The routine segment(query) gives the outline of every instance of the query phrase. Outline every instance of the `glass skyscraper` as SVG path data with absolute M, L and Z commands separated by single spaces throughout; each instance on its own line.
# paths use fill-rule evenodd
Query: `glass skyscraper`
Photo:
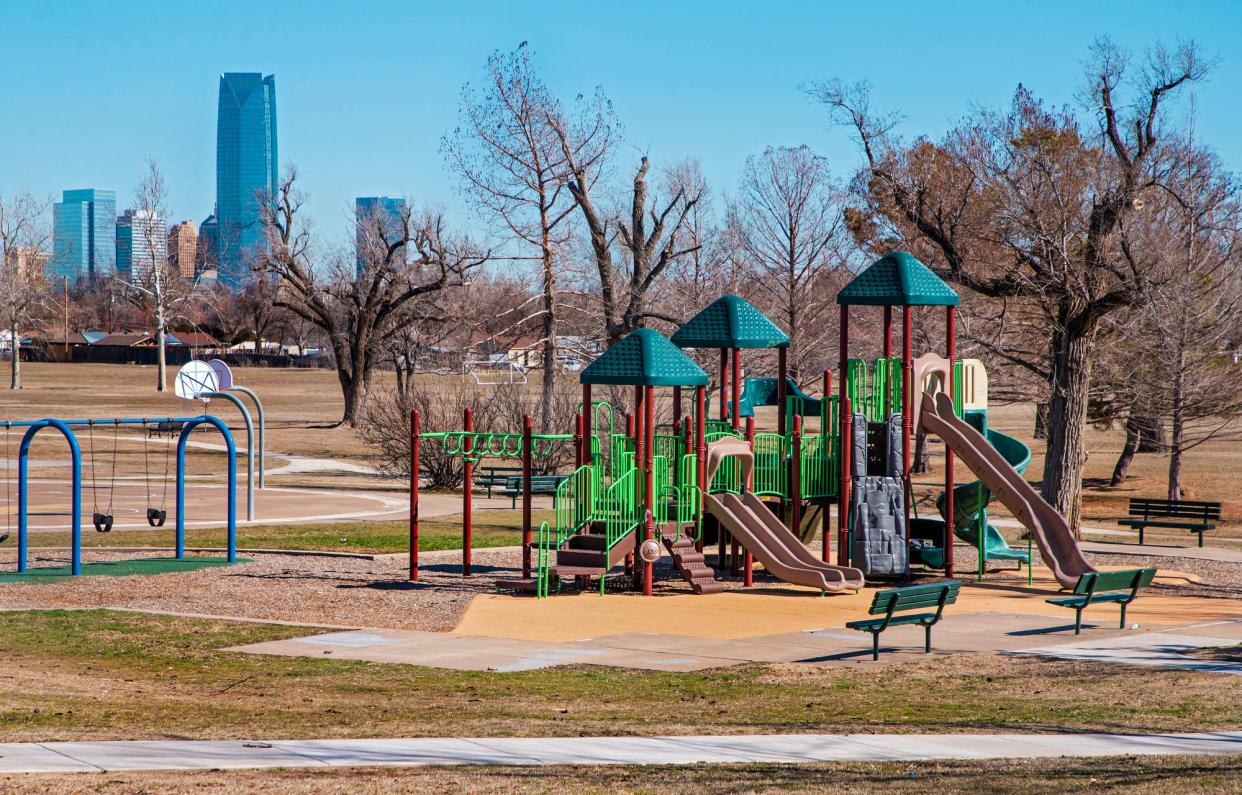
M 225 73 L 220 76 L 217 137 L 217 163 L 216 238 L 220 283 L 235 289 L 249 280 L 253 250 L 264 241 L 259 210 L 259 195 L 275 192 L 279 185 L 275 87 L 274 75 L 264 76 L 260 73 Z
M 167 261 L 167 229 L 162 218 L 142 210 L 127 210 L 117 219 L 116 232 L 116 270 L 134 284 L 144 284 L 149 280 L 157 264 L 162 266 Z
M 403 234 L 403 211 L 405 207 L 405 198 L 382 197 L 358 197 L 355 202 L 356 228 L 356 274 L 361 275 L 365 268 L 368 248 L 367 241 L 376 234 L 375 220 L 379 218 L 385 240 L 389 242 L 400 239 Z
M 47 266 L 48 275 L 55 277 L 101 279 L 109 277 L 116 271 L 116 198 L 113 190 L 77 189 L 63 191 L 62 202 L 53 204 L 54 241 L 53 256 Z

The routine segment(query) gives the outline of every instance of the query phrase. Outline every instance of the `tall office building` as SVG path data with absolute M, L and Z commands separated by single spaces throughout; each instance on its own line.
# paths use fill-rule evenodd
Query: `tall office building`
M 199 226 L 197 247 L 195 261 L 195 277 L 207 270 L 216 270 L 218 257 L 217 234 L 217 223 L 215 214 L 213 213 L 203 220 Z
M 53 209 L 54 241 L 53 256 L 48 265 L 48 274 L 55 277 L 101 279 L 109 277 L 115 272 L 116 258 L 115 232 L 116 224 L 116 205 L 115 190 L 78 189 L 63 191 L 62 202 L 55 203 Z
M 377 234 L 382 228 L 384 240 L 388 242 L 400 239 L 403 234 L 405 199 L 382 196 L 380 197 L 358 197 L 355 204 L 356 226 L 356 274 L 360 276 L 366 266 L 367 252 L 374 251 L 373 244 L 380 242 L 377 238 Z
M 148 280 L 156 266 L 165 264 L 167 259 L 167 233 L 163 219 L 148 211 L 140 210 L 127 210 L 116 220 L 116 270 L 132 283 L 142 283 Z
M 171 226 L 168 233 L 168 261 L 171 269 L 187 280 L 192 280 L 195 275 L 198 236 L 195 225 L 192 221 L 187 220 Z
M 275 192 L 279 185 L 275 86 L 274 75 L 264 76 L 260 73 L 225 73 L 220 76 L 217 137 L 216 249 L 219 261 L 219 278 L 221 283 L 231 288 L 237 288 L 249 280 L 252 253 L 263 241 L 259 208 L 260 194 Z

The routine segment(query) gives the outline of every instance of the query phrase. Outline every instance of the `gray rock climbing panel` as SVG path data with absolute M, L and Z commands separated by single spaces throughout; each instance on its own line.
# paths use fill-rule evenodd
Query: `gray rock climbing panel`
M 882 437 L 880 426 L 870 426 L 863 414 L 855 414 L 853 418 L 852 480 L 850 518 L 852 531 L 851 556 L 853 565 L 862 570 L 865 576 L 902 576 L 908 571 L 905 513 L 905 494 L 901 477 L 903 462 L 901 415 L 893 415 L 884 423 Z M 872 472 L 883 462 L 884 475 L 868 475 L 868 460 L 875 461 Z

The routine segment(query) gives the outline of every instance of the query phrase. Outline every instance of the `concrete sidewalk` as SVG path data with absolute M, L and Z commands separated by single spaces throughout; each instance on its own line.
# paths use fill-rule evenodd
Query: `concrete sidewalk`
M 1116 756 L 1123 755 L 1222 755 L 1242 753 L 1242 732 L 1141 735 L 1094 734 L 784 735 L 557 738 L 398 739 L 251 741 L 136 741 L 20 743 L 0 744 L 0 773 L 79 772 L 378 766 L 479 765 L 553 765 L 742 763 L 806 763 L 844 761 L 894 761 Z

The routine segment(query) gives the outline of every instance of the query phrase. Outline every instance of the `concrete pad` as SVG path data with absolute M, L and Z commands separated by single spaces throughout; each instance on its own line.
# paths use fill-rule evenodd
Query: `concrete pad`
M 537 764 L 538 759 L 516 751 L 499 750 L 485 745 L 483 740 L 421 738 L 415 739 L 326 740 L 276 741 L 272 746 L 324 765 L 335 766 L 504 765 Z
M 128 770 L 201 769 L 226 769 L 264 767 L 303 767 L 320 764 L 294 752 L 282 750 L 264 742 L 224 741 L 176 741 L 172 746 L 166 741 L 105 741 L 101 742 L 68 742 L 48 743 L 44 745 L 99 770 L 112 771 Z
M 1211 672 L 1242 676 L 1242 664 L 1208 660 L 1187 656 L 1185 652 L 1201 648 L 1234 645 L 1230 639 L 1156 632 L 1130 634 L 1112 638 L 1086 641 L 1012 651 L 1011 654 L 1032 655 L 1065 659 L 1099 661 L 1142 666 Z
M 42 744 L 32 743 L 0 743 L 0 771 L 78 772 L 99 772 L 102 768 L 84 761 L 76 759 Z

